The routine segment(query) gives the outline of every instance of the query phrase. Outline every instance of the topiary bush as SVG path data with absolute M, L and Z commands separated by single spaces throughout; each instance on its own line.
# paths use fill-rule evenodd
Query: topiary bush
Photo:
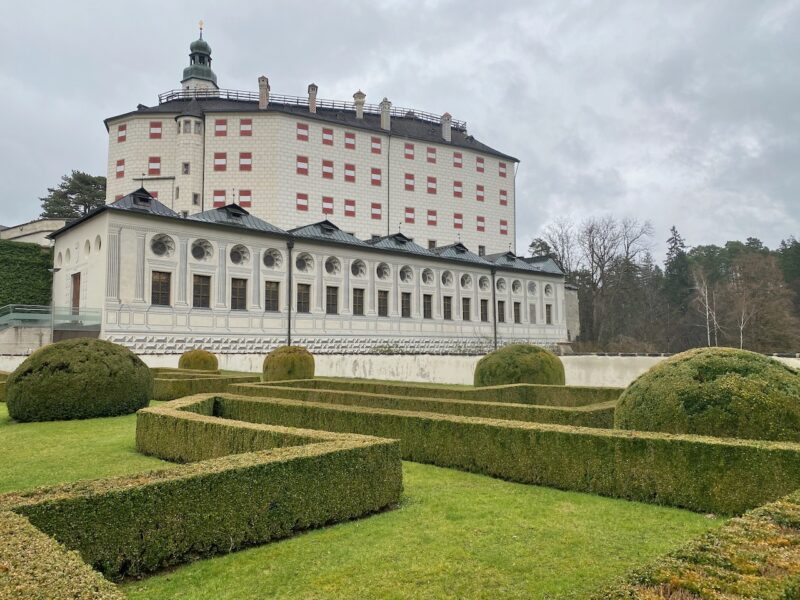
M 565 385 L 565 379 L 564 368 L 559 358 L 544 348 L 528 344 L 512 344 L 491 352 L 482 358 L 476 366 L 474 373 L 474 386 L 490 386 L 522 383 L 556 385 Z
M 153 378 L 147 366 L 132 352 L 126 348 L 103 340 L 80 338 L 55 343 L 42 347 L 25 360 L 8 378 L 6 384 L 6 400 L 10 417 L 18 421 L 39 421 L 80 419 L 128 414 L 148 405 L 153 392 Z
M 178 368 L 185 369 L 216 371 L 218 368 L 218 360 L 215 354 L 199 348 L 190 350 L 182 354 L 179 360 Z
M 697 434 L 701 435 L 800 442 L 800 373 L 778 361 L 757 353 L 729 348 L 702 348 L 681 353 L 656 365 L 633 382 L 621 395 L 615 413 L 615 427 L 621 429 Z
M 282 346 L 275 349 L 266 356 L 263 365 L 263 381 L 279 381 L 295 379 L 310 379 L 314 377 L 315 369 L 314 356 L 303 346 Z

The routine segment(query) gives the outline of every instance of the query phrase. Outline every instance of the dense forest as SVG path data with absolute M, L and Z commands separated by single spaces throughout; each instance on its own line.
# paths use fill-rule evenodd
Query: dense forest
M 580 223 L 562 219 L 548 225 L 530 245 L 531 255 L 551 255 L 566 273 L 567 281 L 577 286 L 580 305 L 581 333 L 575 346 L 577 350 L 621 352 L 675 352 L 698 346 L 732 346 L 764 352 L 800 352 L 800 241 L 793 237 L 783 240 L 776 249 L 769 249 L 757 238 L 727 242 L 724 246 L 708 245 L 688 246 L 674 226 L 670 232 L 664 265 L 658 265 L 651 254 L 654 232 L 650 223 L 629 219 L 590 218 Z

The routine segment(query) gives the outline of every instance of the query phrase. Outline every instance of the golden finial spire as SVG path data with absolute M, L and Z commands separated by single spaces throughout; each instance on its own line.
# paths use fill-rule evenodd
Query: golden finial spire
M 200 39 L 202 39 L 202 37 L 204 26 L 204 21 L 201 19 L 198 24 L 200 31 Z

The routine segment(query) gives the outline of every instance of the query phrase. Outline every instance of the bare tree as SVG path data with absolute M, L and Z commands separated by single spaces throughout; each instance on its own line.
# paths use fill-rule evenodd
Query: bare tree
M 640 222 L 638 219 L 627 217 L 621 221 L 619 226 L 621 239 L 620 241 L 622 258 L 630 262 L 635 262 L 642 254 L 652 250 L 652 242 L 650 238 L 654 235 L 654 229 L 652 225 L 649 221 Z
M 714 346 L 718 345 L 718 334 L 720 327 L 717 319 L 716 300 L 716 285 L 709 282 L 709 278 L 702 267 L 696 264 L 692 269 L 691 273 L 695 291 L 694 302 L 698 305 L 700 312 L 704 314 L 707 340 L 707 346 L 712 346 L 712 336 Z
M 542 238 L 549 246 L 552 253 L 553 257 L 568 277 L 580 267 L 577 263 L 578 249 L 576 229 L 574 223 L 565 217 L 561 217 L 547 226 L 543 231 Z
M 590 273 L 592 285 L 595 289 L 601 289 L 609 267 L 618 254 L 622 239 L 621 226 L 613 217 L 608 216 L 600 218 L 591 218 L 582 222 L 577 239 L 583 265 Z

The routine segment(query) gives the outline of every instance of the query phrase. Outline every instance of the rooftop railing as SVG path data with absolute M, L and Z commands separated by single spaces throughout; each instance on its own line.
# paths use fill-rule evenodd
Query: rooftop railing
M 221 99 L 239 101 L 259 102 L 259 92 L 225 89 L 176 89 L 159 94 L 159 104 L 177 100 L 204 99 Z M 410 118 L 433 124 L 439 125 L 441 121 L 441 115 L 404 107 L 392 106 L 389 111 L 391 116 L 401 118 Z M 269 104 L 307 107 L 309 103 L 307 97 L 270 94 L 269 99 Z M 355 102 L 323 99 L 316 99 L 317 108 L 349 111 L 355 112 Z M 379 104 L 364 104 L 364 112 L 378 115 L 382 112 Z M 452 119 L 452 128 L 466 133 L 467 127 L 466 121 Z

